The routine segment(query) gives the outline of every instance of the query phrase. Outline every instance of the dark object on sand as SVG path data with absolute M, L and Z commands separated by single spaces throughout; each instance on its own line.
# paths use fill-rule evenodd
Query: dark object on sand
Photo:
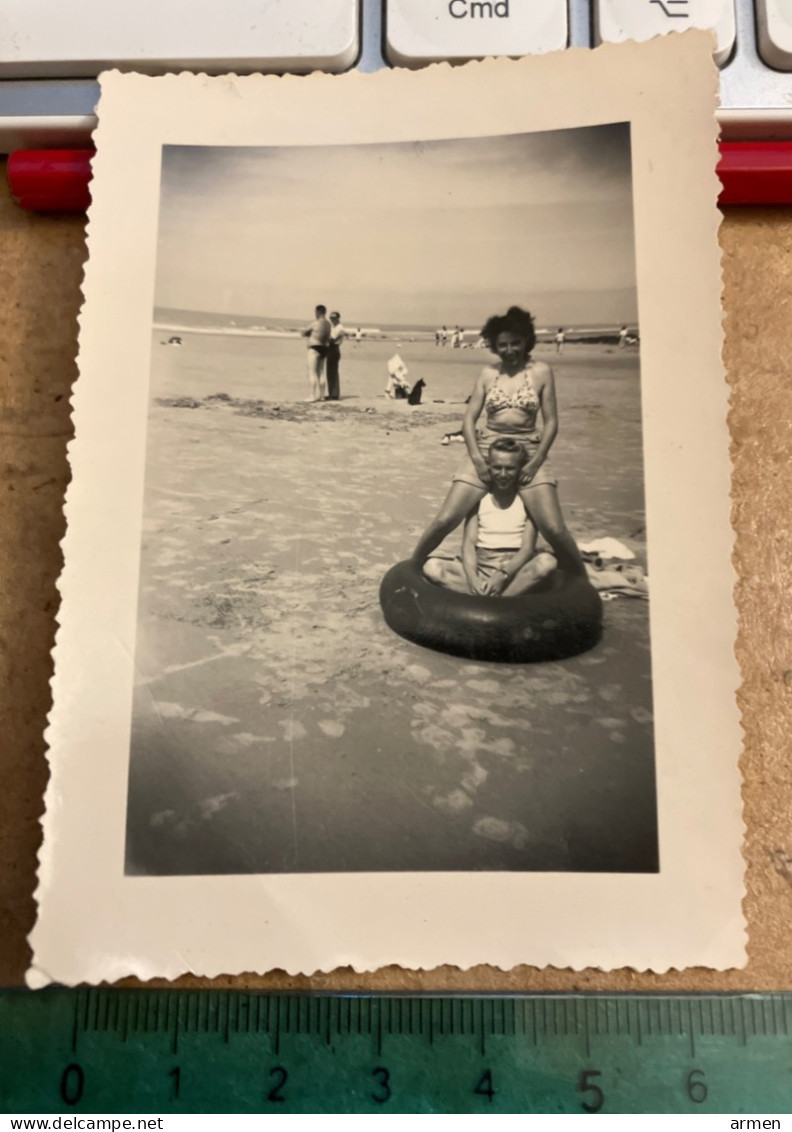
M 421 404 L 422 392 L 426 384 L 423 379 L 418 379 L 410 390 L 402 386 L 396 385 L 393 392 L 394 399 L 406 399 L 411 406 Z
M 600 640 L 602 629 L 602 601 L 586 578 L 555 571 L 540 588 L 518 597 L 497 598 L 459 594 L 429 582 L 411 560 L 392 566 L 383 579 L 380 589 L 380 602 L 385 620 L 391 629 L 407 639 L 423 646 L 469 659 L 521 663 L 564 659 L 589 650 Z
M 418 379 L 412 388 L 407 398 L 408 404 L 413 406 L 421 404 L 422 392 L 426 384 L 423 379 Z

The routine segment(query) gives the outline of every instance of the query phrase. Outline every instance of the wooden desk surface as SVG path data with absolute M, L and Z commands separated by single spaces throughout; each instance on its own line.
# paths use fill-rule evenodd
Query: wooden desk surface
M 218 980 L 213 985 L 271 988 L 447 990 L 691 990 L 792 989 L 792 602 L 792 468 L 792 379 L 787 372 L 792 348 L 792 209 L 730 211 L 722 227 L 727 370 L 732 390 L 733 491 L 740 634 L 737 649 L 744 677 L 740 700 L 745 732 L 744 775 L 746 894 L 750 961 L 745 971 L 715 972 L 695 969 L 663 975 L 522 968 L 507 973 L 483 966 L 464 973 L 447 967 L 431 972 L 407 972 L 393 967 L 365 977 L 346 970 L 311 979 L 287 977 L 283 972 Z M 25 939 L 34 922 L 33 892 L 47 767 L 42 733 L 50 703 L 51 650 L 58 604 L 56 581 L 61 566 L 62 502 L 69 471 L 65 449 L 71 435 L 69 395 L 75 376 L 76 327 L 85 250 L 83 217 L 33 216 L 18 209 L 10 200 L 3 175 L 0 193 L 0 388 L 3 450 L 0 495 L 0 756 L 0 985 L 21 985 L 30 956 Z M 205 980 L 183 979 L 183 985 L 201 985 Z

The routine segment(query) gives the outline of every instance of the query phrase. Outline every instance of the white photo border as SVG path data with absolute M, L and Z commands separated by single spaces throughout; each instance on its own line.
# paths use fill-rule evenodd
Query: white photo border
M 308 974 L 347 965 L 361 972 L 396 963 L 408 968 L 535 965 L 664 970 L 695 965 L 726 968 L 745 964 L 738 710 L 727 426 L 728 391 L 722 367 L 715 124 L 717 78 L 706 33 L 687 32 L 651 42 L 566 51 L 558 55 L 362 75 L 292 77 L 102 75 L 77 386 L 59 619 L 48 743 L 50 766 L 29 985 L 193 974 L 208 976 L 279 969 Z M 148 380 L 163 145 L 317 145 L 316 118 L 322 118 L 322 145 L 493 136 L 629 121 L 631 129 L 641 364 L 644 460 L 652 599 L 650 604 L 661 871 L 655 875 L 548 873 L 419 873 L 153 877 L 124 876 L 127 787 L 149 394 Z

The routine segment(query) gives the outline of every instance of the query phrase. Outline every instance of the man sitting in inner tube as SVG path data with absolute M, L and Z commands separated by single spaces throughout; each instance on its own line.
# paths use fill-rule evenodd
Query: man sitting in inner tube
M 556 557 L 545 551 L 536 552 L 536 529 L 529 517 L 519 493 L 520 473 L 528 458 L 525 448 L 512 438 L 499 438 L 492 442 L 487 457 L 490 488 L 465 519 L 461 557 L 430 556 L 423 565 L 424 576 L 430 581 L 459 593 L 493 597 L 513 597 L 527 592 L 556 568 Z

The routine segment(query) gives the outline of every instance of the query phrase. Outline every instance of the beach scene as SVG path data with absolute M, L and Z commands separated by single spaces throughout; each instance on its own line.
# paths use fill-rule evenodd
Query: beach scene
M 464 871 L 656 872 L 658 867 L 649 611 L 650 561 L 644 514 L 639 333 L 631 228 L 628 128 L 620 125 L 525 138 L 365 147 L 363 155 L 334 152 L 306 190 L 306 151 L 208 151 L 178 147 L 164 157 L 157 304 L 152 314 L 147 454 L 136 650 L 137 679 L 131 728 L 126 869 L 129 875 Z M 603 633 L 596 647 L 570 659 L 530 664 L 471 661 L 411 643 L 387 628 L 378 589 L 389 567 L 406 558 L 441 503 L 466 449 L 458 431 L 479 372 L 497 360 L 480 339 L 486 317 L 516 302 L 535 312 L 539 334 L 533 357 L 553 366 L 560 424 L 551 459 L 566 524 L 581 547 L 617 547 L 644 584 L 604 593 Z M 302 331 L 319 301 L 341 312 L 340 398 L 311 403 Z M 575 161 L 589 171 L 586 199 L 555 200 Z M 397 356 L 410 386 L 423 382 L 417 403 L 385 392 Z M 511 175 L 495 193 L 480 177 L 481 158 Z M 386 203 L 372 191 L 379 177 L 402 176 Z M 231 166 L 242 206 L 224 212 Z M 451 177 L 456 197 L 444 214 L 442 186 Z M 440 549 L 457 554 L 462 531 L 455 530 Z M 356 190 L 336 175 L 351 166 L 359 175 Z M 328 235 L 321 262 L 315 258 L 318 231 Z

